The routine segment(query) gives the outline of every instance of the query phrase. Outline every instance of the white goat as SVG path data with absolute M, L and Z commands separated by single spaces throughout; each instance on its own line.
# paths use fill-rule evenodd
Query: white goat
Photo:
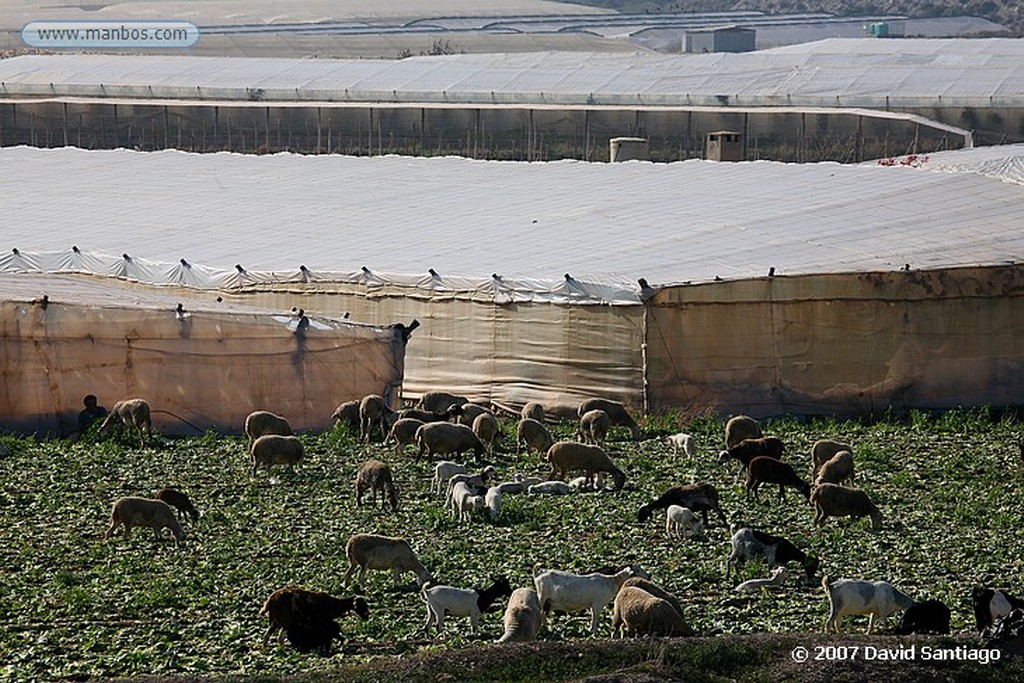
M 562 481 L 554 480 L 549 481 L 543 481 L 539 483 L 528 486 L 527 493 L 531 495 L 542 494 L 548 494 L 567 495 L 571 491 L 569 485 Z
M 549 609 L 571 612 L 590 609 L 592 614 L 592 636 L 597 637 L 598 632 L 599 614 L 603 608 L 614 600 L 616 594 L 626 580 L 636 575 L 634 568 L 628 566 L 611 576 L 598 573 L 579 575 L 556 570 L 541 571 L 541 565 L 537 564 L 534 568 L 534 582 L 540 604 L 545 612 Z
M 738 592 L 751 591 L 756 591 L 762 588 L 774 585 L 782 585 L 789 577 L 789 572 L 783 567 L 779 565 L 775 570 L 770 578 L 764 579 L 751 579 L 743 582 L 734 589 Z
M 674 454 L 677 455 L 682 451 L 688 457 L 693 458 L 696 453 L 696 447 L 694 439 L 690 434 L 680 432 L 669 436 L 665 437 L 667 443 L 672 446 Z
M 696 517 L 692 511 L 688 508 L 677 505 L 671 505 L 667 508 L 666 517 L 666 537 L 684 539 L 689 535 L 695 534 L 701 531 L 703 524 Z
M 825 634 L 832 630 L 839 634 L 842 617 L 847 614 L 861 615 L 870 614 L 867 633 L 871 633 L 876 617 L 883 622 L 892 613 L 907 609 L 914 603 L 913 599 L 899 591 L 887 582 L 849 579 L 840 579 L 830 584 L 826 575 L 822 580 L 822 585 L 830 602 L 830 614 L 824 625 Z
M 431 483 L 431 492 L 436 490 L 439 494 L 445 488 L 451 477 L 457 474 L 464 474 L 468 472 L 465 466 L 451 461 L 441 461 L 436 464 L 434 470 L 434 476 Z

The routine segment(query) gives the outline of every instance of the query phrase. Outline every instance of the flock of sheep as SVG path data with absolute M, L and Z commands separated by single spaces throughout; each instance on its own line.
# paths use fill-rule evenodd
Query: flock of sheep
M 536 640 L 551 611 L 571 613 L 590 610 L 592 636 L 598 636 L 602 609 L 612 604 L 612 635 L 693 636 L 679 599 L 660 586 L 638 565 L 612 566 L 581 575 L 534 565 L 532 586 L 514 589 L 506 576 L 492 576 L 488 585 L 472 589 L 437 584 L 406 539 L 362 533 L 349 537 L 345 550 L 349 565 L 342 582 L 363 584 L 367 570 L 391 570 L 396 585 L 406 571 L 414 574 L 426 609 L 425 633 L 443 631 L 445 616 L 468 617 L 474 635 L 482 613 L 500 608 L 499 599 L 507 597 L 501 642 Z M 642 430 L 622 404 L 595 398 L 580 404 L 577 441 L 554 441 L 542 406 L 533 402 L 523 407 L 516 431 L 516 454 L 524 447 L 545 457 L 551 467 L 546 480 L 517 474 L 500 484 L 491 465 L 474 473 L 455 461 L 436 462 L 431 489 L 444 496 L 446 510 L 463 522 L 482 513 L 492 521 L 499 519 L 505 495 L 568 494 L 573 488 L 595 491 L 620 491 L 627 477 L 603 449 L 611 427 L 624 427 L 638 440 Z M 720 464 L 738 460 L 748 496 L 756 501 L 762 484 L 779 485 L 778 498 L 784 502 L 786 488 L 795 488 L 814 506 L 814 525 L 822 525 L 828 517 L 869 517 L 873 530 L 881 526 L 883 515 L 865 492 L 850 486 L 856 478 L 852 446 L 825 438 L 813 443 L 811 480 L 804 480 L 784 458 L 787 448 L 781 439 L 764 435 L 758 422 L 740 415 L 727 421 Z M 400 454 L 415 445 L 418 458 L 492 453 L 500 430 L 494 413 L 448 392 L 429 392 L 412 408 L 393 412 L 379 395 L 340 405 L 332 417 L 356 430 L 368 442 L 376 432 Z M 820 579 L 831 607 L 823 630 L 839 632 L 844 615 L 869 615 L 868 632 L 894 612 L 905 611 L 897 633 L 949 633 L 950 609 L 936 599 L 916 602 L 887 582 L 847 579 L 830 581 L 827 574 Z M 340 598 L 290 585 L 269 595 L 260 613 L 270 621 L 263 643 L 276 631 L 299 649 L 326 651 L 341 632 L 336 619 L 349 613 L 368 619 L 369 605 L 363 596 Z M 734 524 L 726 570 L 751 560 L 761 560 L 772 573 L 768 578 L 744 581 L 736 591 L 757 591 L 783 584 L 790 576 L 786 566 L 795 562 L 812 581 L 822 564 L 785 538 Z M 700 482 L 670 488 L 638 509 L 637 520 L 645 523 L 658 510 L 665 510 L 665 536 L 681 538 L 702 532 L 711 511 L 726 525 L 714 485 Z M 158 538 L 165 529 L 177 540 L 185 538 L 178 514 L 196 521 L 200 515 L 183 492 L 163 488 L 154 498 L 124 497 L 114 503 L 107 538 L 122 526 L 127 539 L 133 527 L 150 527 Z M 258 410 L 245 420 L 252 476 L 262 467 L 294 466 L 304 459 L 304 448 L 284 417 Z M 998 628 L 1002 619 L 1024 619 L 1024 602 L 999 589 L 978 589 L 972 597 L 978 630 Z M 356 505 L 362 505 L 365 494 L 398 510 L 401 500 L 389 465 L 373 458 L 361 466 L 355 477 Z M 119 422 L 137 431 L 141 442 L 150 430 L 149 407 L 141 398 L 116 403 L 100 432 Z M 666 438 L 675 451 L 693 458 L 696 450 L 692 436 L 680 433 Z

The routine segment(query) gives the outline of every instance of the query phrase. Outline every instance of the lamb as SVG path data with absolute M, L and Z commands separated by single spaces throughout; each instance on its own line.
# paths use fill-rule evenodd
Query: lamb
M 501 491 L 503 495 L 508 494 L 522 493 L 527 491 L 528 487 L 542 482 L 541 478 L 533 477 L 526 477 L 517 479 L 513 481 L 503 482 L 496 487 Z
M 810 484 L 802 480 L 791 466 L 787 464 L 766 456 L 758 456 L 749 463 L 747 470 L 746 490 L 748 496 L 752 492 L 756 503 L 758 499 L 758 493 L 761 483 L 775 483 L 779 485 L 779 500 L 785 501 L 785 487 L 789 486 L 798 489 L 809 501 L 811 490 Z
M 499 433 L 499 428 L 496 418 L 490 413 L 486 411 L 476 416 L 472 423 L 472 430 L 486 447 L 488 453 L 493 453 L 494 443 L 496 437 Z
M 474 635 L 478 633 L 478 623 L 482 612 L 489 611 L 494 601 L 500 597 L 511 595 L 512 591 L 506 576 L 491 576 L 491 586 L 478 590 L 470 590 L 441 585 L 425 586 L 421 588 L 421 596 L 427 605 L 427 618 L 424 631 L 429 637 L 431 624 L 435 624 L 438 634 L 443 630 L 445 613 L 449 613 L 455 616 L 466 616 L 470 618 L 471 630 Z
M 823 483 L 841 484 L 846 481 L 853 482 L 855 477 L 854 464 L 851 451 L 841 451 L 823 464 L 818 471 L 815 481 L 815 485 L 819 485 Z
M 812 471 L 812 478 L 816 477 L 817 473 L 821 466 L 839 452 L 844 451 L 848 451 L 852 452 L 852 448 L 848 444 L 828 439 L 822 439 L 814 442 L 811 449 Z
M 418 419 L 408 418 L 399 418 L 392 426 L 388 436 L 389 439 L 393 439 L 396 443 L 395 450 L 396 455 L 400 455 L 404 454 L 406 447 L 416 443 L 415 435 L 419 427 L 423 426 L 426 423 Z
M 183 539 L 185 535 L 171 506 L 161 500 L 138 497 L 122 497 L 114 503 L 111 515 L 111 524 L 103 538 L 110 538 L 119 525 L 124 527 L 123 535 L 125 540 L 129 540 L 132 527 L 147 527 L 153 529 L 154 537 L 159 541 L 161 530 L 165 528 L 169 529 L 175 540 L 179 541 Z
M 469 402 L 467 398 L 444 392 L 426 392 L 420 399 L 415 407 L 418 409 L 434 413 L 444 413 L 453 405 L 462 405 Z
M 573 490 L 586 491 L 602 491 L 606 490 L 604 483 L 604 477 L 603 473 L 598 473 L 593 481 L 587 476 L 580 476 L 573 479 L 568 482 L 569 488 Z
M 177 510 L 179 517 L 186 515 L 189 516 L 194 524 L 198 521 L 200 514 L 186 494 L 177 490 L 169 488 L 162 488 L 154 495 L 154 499 L 163 501 Z
M 972 592 L 972 605 L 976 620 L 977 631 L 981 632 L 985 629 L 993 626 L 996 621 L 1005 616 L 1015 609 L 1024 608 L 1024 601 L 1011 595 L 1003 589 L 977 588 Z
M 485 503 L 485 498 L 479 495 L 475 495 L 467 484 L 463 482 L 455 482 L 451 489 L 448 501 L 448 505 L 453 515 L 457 517 L 460 521 L 471 521 L 471 516 L 474 510 L 483 510 Z
M 827 575 L 822 578 L 822 585 L 830 602 L 830 615 L 824 624 L 824 632 L 828 634 L 832 630 L 839 634 L 842 618 L 847 614 L 861 615 L 870 614 L 867 635 L 871 633 L 876 617 L 883 622 L 892 613 L 909 608 L 914 602 L 910 597 L 904 594 L 885 581 L 872 581 L 849 579 L 840 579 L 830 584 Z
M 415 434 L 419 457 L 437 455 L 461 454 L 465 451 L 472 450 L 477 457 L 483 454 L 486 448 L 471 428 L 464 425 L 438 422 L 425 424 L 417 429 Z
M 738 528 L 734 527 L 731 539 L 732 549 L 727 562 L 726 577 L 728 581 L 732 565 L 740 566 L 744 562 L 760 558 L 765 560 L 770 568 L 796 561 L 802 566 L 808 578 L 812 578 L 821 564 L 816 557 L 808 555 L 786 539 L 746 527 Z
M 624 637 L 627 632 L 635 636 L 690 636 L 694 633 L 679 611 L 667 601 L 637 586 L 623 586 L 615 595 L 613 607 L 612 638 L 618 634 Z
M 145 446 L 145 436 L 152 437 L 152 424 L 150 406 L 144 399 L 136 398 L 127 399 L 116 402 L 100 426 L 97 433 L 98 437 L 104 436 L 115 424 L 119 424 L 129 429 L 134 429 L 138 432 L 140 441 L 140 448 Z
M 697 520 L 693 512 L 688 508 L 676 505 L 671 505 L 667 508 L 666 519 L 666 537 L 670 538 L 674 536 L 680 539 L 684 539 L 688 533 L 695 534 L 699 532 L 703 526 L 701 522 Z
M 367 569 L 384 570 L 391 569 L 397 586 L 403 572 L 409 571 L 415 573 L 419 587 L 431 580 L 430 574 L 421 563 L 407 541 L 402 538 L 361 533 L 350 536 L 346 544 L 346 555 L 350 564 L 342 579 L 342 583 L 347 585 L 350 577 L 358 566 L 360 570 L 357 582 L 362 585 Z
M 435 465 L 434 474 L 431 484 L 431 490 L 441 493 L 442 488 L 446 488 L 450 478 L 456 474 L 466 474 L 467 470 L 465 466 L 451 461 L 440 461 Z
M 584 400 L 578 407 L 577 414 L 581 418 L 587 413 L 593 410 L 602 410 L 607 414 L 611 425 L 625 427 L 629 429 L 634 440 L 638 440 L 642 434 L 640 428 L 622 403 L 598 398 Z
M 696 484 L 672 487 L 656 499 L 640 507 L 637 514 L 638 521 L 642 523 L 650 518 L 654 510 L 663 509 L 673 504 L 688 508 L 695 512 L 701 512 L 703 525 L 708 527 L 707 510 L 713 510 L 718 514 L 723 524 L 727 524 L 726 518 L 720 507 L 718 493 L 714 486 L 705 482 Z
M 819 526 L 830 516 L 847 516 L 858 517 L 869 516 L 872 521 L 872 529 L 880 528 L 882 521 L 882 515 L 878 508 L 874 505 L 865 492 L 861 490 L 848 488 L 828 483 L 823 483 L 815 488 L 809 499 L 815 508 L 814 524 Z
M 360 421 L 360 439 L 369 443 L 375 424 L 379 429 L 382 441 L 387 439 L 386 418 L 392 412 L 381 395 L 370 394 L 362 398 L 359 409 Z
M 896 635 L 925 634 L 949 635 L 950 631 L 951 612 L 948 606 L 938 600 L 931 599 L 926 601 L 916 602 L 904 612 L 900 625 L 895 631 Z
M 352 430 L 360 429 L 360 419 L 359 410 L 361 401 L 358 399 L 354 399 L 341 404 L 337 408 L 330 418 L 337 423 L 346 425 Z
M 398 496 L 394 484 L 391 469 L 384 463 L 375 459 L 370 459 L 361 466 L 357 473 L 355 481 L 355 488 L 357 500 L 357 507 L 361 505 L 362 496 L 369 490 L 371 492 L 373 505 L 377 505 L 378 491 L 381 495 L 381 506 L 383 506 L 384 496 L 386 495 L 393 511 L 397 510 L 399 506 Z
M 597 472 L 607 472 L 613 478 L 614 490 L 618 491 L 622 489 L 625 483 L 625 474 L 613 464 L 604 450 L 599 447 L 572 441 L 564 441 L 553 444 L 546 455 L 551 467 L 549 478 L 564 477 L 570 472 L 576 470 L 583 470 L 586 475 L 593 480 Z
M 250 413 L 246 418 L 244 425 L 244 430 L 249 440 L 249 449 L 251 450 L 253 444 L 260 436 L 271 434 L 285 436 L 289 436 L 294 434 L 287 420 L 283 417 L 268 411 L 261 410 Z
M 635 574 L 633 567 L 627 567 L 612 576 L 596 573 L 578 575 L 556 570 L 541 571 L 541 565 L 537 563 L 534 567 L 534 581 L 539 601 L 544 612 L 550 609 L 572 612 L 590 608 L 592 615 L 592 636 L 597 637 L 600 611 L 612 601 L 624 582 Z
M 304 448 L 302 442 L 296 436 L 284 436 L 273 434 L 259 436 L 252 444 L 250 453 L 251 459 L 251 476 L 255 476 L 258 465 L 262 465 L 268 469 L 273 465 L 283 464 L 292 467 L 304 458 Z
M 785 444 L 776 437 L 763 437 L 755 439 L 746 439 L 734 446 L 721 452 L 718 460 L 718 464 L 724 464 L 730 459 L 738 460 L 741 464 L 741 472 L 745 471 L 751 461 L 756 457 L 769 457 L 780 461 L 785 451 Z
M 531 419 L 543 423 L 545 419 L 545 411 L 542 404 L 538 402 L 527 402 L 520 412 L 520 417 L 523 419 Z
M 525 444 L 529 450 L 533 450 L 545 455 L 553 444 L 554 440 L 548 428 L 538 420 L 531 418 L 522 418 L 518 424 L 517 429 L 517 455 L 521 445 Z
M 542 612 L 536 591 L 531 588 L 518 588 L 512 592 L 503 617 L 504 632 L 497 642 L 501 643 L 510 642 L 526 642 L 535 640 L 541 626 Z
M 495 468 L 492 466 L 485 466 L 479 473 L 473 474 L 467 473 L 453 474 L 448 480 L 446 490 L 446 499 L 450 499 L 452 489 L 456 483 L 463 482 L 473 492 L 482 492 L 488 487 L 488 483 L 495 474 Z
M 488 489 L 485 496 L 485 505 L 489 517 L 492 522 L 496 521 L 500 514 L 503 494 L 500 487 L 495 486 Z
M 577 437 L 584 443 L 603 446 L 610 427 L 610 420 L 608 414 L 601 410 L 591 410 L 582 415 L 577 433 Z
M 767 579 L 751 579 L 743 582 L 734 589 L 738 592 L 753 592 L 769 586 L 778 585 L 782 585 L 789 577 L 789 572 L 782 566 L 776 568 L 771 577 Z
M 527 486 L 527 493 L 530 495 L 545 494 L 568 495 L 571 491 L 570 487 L 563 481 L 553 480 L 555 481 L 545 481 Z
M 755 419 L 745 415 L 740 415 L 734 417 L 727 421 L 725 428 L 725 440 L 726 448 L 729 449 L 737 445 L 746 439 L 755 439 L 763 437 L 763 433 L 759 424 Z
M 289 586 L 274 591 L 266 600 L 258 616 L 268 616 L 269 626 L 263 637 L 262 647 L 266 648 L 273 633 L 279 631 L 279 643 L 286 633 L 293 645 L 303 651 L 316 649 L 326 654 L 331 642 L 340 632 L 334 620 L 354 612 L 364 621 L 369 618 L 369 605 L 363 597 L 355 596 L 341 599 L 322 592 L 308 590 L 295 586 Z
M 672 446 L 674 454 L 678 456 L 681 450 L 686 456 L 691 458 L 695 457 L 696 451 L 695 439 L 689 434 L 681 432 L 665 437 L 666 443 Z

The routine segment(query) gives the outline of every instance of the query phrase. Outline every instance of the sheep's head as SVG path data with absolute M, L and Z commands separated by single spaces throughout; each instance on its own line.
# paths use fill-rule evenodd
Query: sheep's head
M 625 473 L 618 469 L 614 469 L 610 473 L 614 483 L 614 489 L 619 492 L 624 486 L 626 479 Z
M 652 513 L 652 509 L 650 504 L 645 504 L 639 508 L 637 515 L 638 522 L 644 522 L 651 518 Z
M 820 566 L 820 560 L 813 556 L 808 555 L 803 563 L 803 567 L 808 579 L 812 579 L 816 573 Z
M 720 464 L 725 464 L 729 460 L 730 456 L 730 452 L 728 450 L 724 450 L 719 453 L 718 462 Z

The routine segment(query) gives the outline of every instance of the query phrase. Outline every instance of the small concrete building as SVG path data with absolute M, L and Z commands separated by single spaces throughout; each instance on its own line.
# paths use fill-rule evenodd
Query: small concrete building
M 743 134 L 735 131 L 722 130 L 709 132 L 706 137 L 706 159 L 712 161 L 745 161 Z
M 687 30 L 685 36 L 684 52 L 691 53 L 733 52 L 735 53 L 755 51 L 756 30 L 735 26 L 720 26 L 706 28 Z

